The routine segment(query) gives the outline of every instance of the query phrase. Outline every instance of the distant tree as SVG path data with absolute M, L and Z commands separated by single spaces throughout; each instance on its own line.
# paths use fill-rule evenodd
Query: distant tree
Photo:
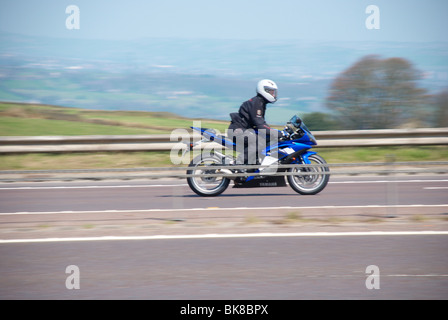
M 311 113 L 305 114 L 302 118 L 308 128 L 312 131 L 313 131 L 335 130 L 339 129 L 339 125 L 337 121 L 334 120 L 334 117 L 328 114 L 319 112 L 313 112 Z
M 409 61 L 401 58 L 395 58 L 381 59 L 377 56 L 370 55 L 363 58 L 338 76 L 331 85 L 326 104 L 329 109 L 334 111 L 346 129 L 365 129 L 394 128 L 413 119 L 418 116 L 418 110 L 425 98 L 425 90 L 417 87 L 417 82 L 421 77 L 420 72 L 415 69 Z
M 435 96 L 435 119 L 434 123 L 436 127 L 448 127 L 448 88 L 447 88 Z

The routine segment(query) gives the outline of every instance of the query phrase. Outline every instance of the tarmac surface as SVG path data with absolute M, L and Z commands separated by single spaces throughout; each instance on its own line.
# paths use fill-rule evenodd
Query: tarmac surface
M 323 192 L 314 196 L 301 196 L 288 187 L 247 189 L 228 189 L 219 197 L 205 198 L 195 195 L 183 180 L 61 182 L 29 183 L 2 183 L 0 187 L 0 299 L 274 299 L 448 299 L 448 257 L 446 253 L 448 242 L 448 177 L 444 175 L 429 176 L 371 177 L 334 177 Z M 68 289 L 66 267 L 75 265 L 79 271 L 80 289 Z M 368 266 L 376 266 L 379 272 L 379 288 L 367 288 L 377 284 L 368 271 Z

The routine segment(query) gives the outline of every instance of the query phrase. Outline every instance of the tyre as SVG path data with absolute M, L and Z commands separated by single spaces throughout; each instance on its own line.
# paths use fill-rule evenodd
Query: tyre
M 328 165 L 326 166 L 326 161 L 320 156 L 315 154 L 308 157 L 312 165 L 324 164 L 325 166 L 319 167 L 320 166 L 315 166 L 307 168 L 291 168 L 286 171 L 293 174 L 287 176 L 288 182 L 292 189 L 300 194 L 305 195 L 313 195 L 318 193 L 322 191 L 326 186 L 330 178 L 330 174 L 321 174 L 329 171 Z M 300 173 L 300 175 L 294 175 L 295 172 Z M 307 173 L 306 176 L 302 174 Z
M 187 177 L 187 181 L 190 188 L 197 194 L 201 196 L 217 196 L 226 190 L 230 182 L 229 178 L 210 176 L 212 177 L 202 176 L 193 176 L 191 177 Z M 221 160 L 217 157 L 212 156 L 202 157 L 202 155 L 195 157 L 189 165 L 190 169 L 187 171 L 187 175 L 206 174 L 214 174 L 219 173 L 219 169 L 214 169 L 213 166 L 216 165 L 223 165 Z

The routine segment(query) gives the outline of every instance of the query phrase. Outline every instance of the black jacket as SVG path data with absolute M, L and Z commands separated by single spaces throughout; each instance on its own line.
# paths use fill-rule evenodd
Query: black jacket
M 264 117 L 265 115 L 267 100 L 262 97 L 262 96 L 258 95 L 245 102 L 241 105 L 238 113 L 231 113 L 230 116 L 232 121 L 229 127 L 230 130 L 241 129 L 245 130 L 250 129 L 266 129 L 268 136 L 272 129 L 269 126 L 266 122 Z

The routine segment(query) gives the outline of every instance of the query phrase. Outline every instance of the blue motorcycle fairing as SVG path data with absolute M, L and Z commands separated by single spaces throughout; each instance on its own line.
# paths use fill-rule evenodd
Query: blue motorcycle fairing
M 195 130 L 200 131 L 202 135 L 211 141 L 214 141 L 223 145 L 231 149 L 235 146 L 234 142 L 221 135 L 217 135 L 215 131 L 209 131 L 211 130 L 207 128 L 189 127 Z
M 304 136 L 297 140 L 281 141 L 272 145 L 268 145 L 266 149 L 261 152 L 265 156 L 272 153 L 278 151 L 278 156 L 279 160 L 283 159 L 290 154 L 302 150 L 306 150 L 312 148 L 313 143 L 309 141 L 309 138 L 306 133 Z M 236 144 L 234 142 L 221 135 L 217 135 L 214 131 L 207 128 L 191 127 L 193 129 L 198 131 L 209 140 L 217 142 L 229 148 L 233 148 Z M 305 163 L 310 163 L 307 157 L 317 152 L 308 151 L 302 154 L 302 158 L 304 159 Z M 283 152 L 282 149 L 289 149 L 288 152 Z
M 266 149 L 261 152 L 265 156 L 273 152 L 278 151 L 278 156 L 279 160 L 282 159 L 292 153 L 297 151 L 310 149 L 314 143 L 310 143 L 309 138 L 306 134 L 305 136 L 299 139 L 295 140 L 283 141 L 270 145 L 268 145 Z M 224 146 L 231 148 L 236 145 L 234 142 L 221 135 L 217 135 L 216 132 L 212 131 L 208 128 L 190 127 L 193 129 L 201 132 L 201 134 L 210 140 L 220 143 Z M 312 151 L 306 151 L 301 155 L 305 163 L 308 164 L 311 162 L 308 159 L 309 156 L 317 153 Z M 288 152 L 283 152 L 282 149 L 287 149 L 289 148 Z
M 299 140 L 295 140 L 291 141 L 283 141 L 279 143 L 268 146 L 265 150 L 262 151 L 263 155 L 267 155 L 274 152 L 278 149 L 278 158 L 281 159 L 293 153 L 298 151 L 310 149 L 311 147 L 310 145 L 298 142 L 297 141 Z
M 268 146 L 263 152 L 264 156 L 265 155 L 271 154 L 277 151 L 278 160 L 280 160 L 295 152 L 304 150 L 301 156 L 306 164 L 310 164 L 308 157 L 314 154 L 318 153 L 307 149 L 313 148 L 311 146 L 306 144 L 300 143 L 293 141 L 286 141 L 281 143 Z M 296 160 L 294 163 L 298 163 Z
M 301 154 L 301 158 L 303 159 L 303 163 L 306 164 L 311 164 L 311 162 L 308 158 L 312 155 L 317 154 L 317 152 L 307 150 L 305 153 Z M 245 182 L 248 182 L 254 179 L 256 177 L 254 176 L 250 176 L 246 178 Z M 291 163 L 295 164 L 299 164 L 301 163 L 300 159 L 298 159 L 292 162 Z M 255 172 L 255 173 L 259 173 L 260 172 L 258 168 Z M 297 151 L 301 150 L 300 149 L 296 150 Z M 288 154 L 284 155 L 287 156 L 287 155 Z M 308 147 L 309 149 L 309 146 Z

